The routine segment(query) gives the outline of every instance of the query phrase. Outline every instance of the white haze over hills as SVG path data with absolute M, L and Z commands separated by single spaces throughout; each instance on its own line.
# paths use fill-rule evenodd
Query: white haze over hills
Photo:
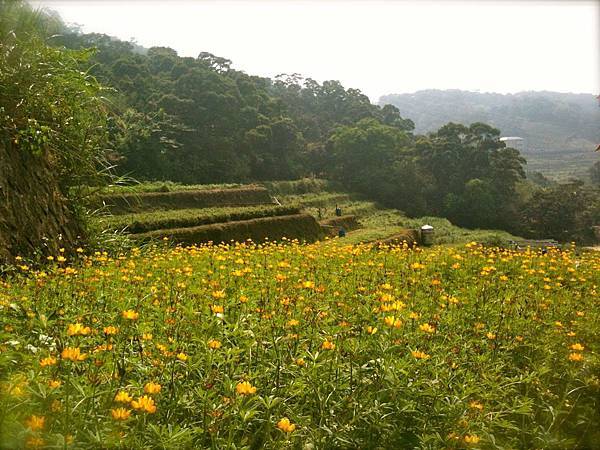
M 35 6 L 48 7 L 57 11 L 66 22 L 80 24 L 82 31 L 104 33 L 125 40 L 133 39 L 143 47 L 170 46 L 182 56 L 195 56 L 204 51 L 233 60 L 233 68 L 252 74 L 272 77 L 281 73 L 298 73 L 318 80 L 340 80 L 344 86 L 360 89 L 374 101 L 384 94 L 411 92 L 429 88 L 474 90 L 505 93 L 531 90 L 600 93 L 599 1 L 538 1 L 526 2 L 496 1 L 287 1 L 283 0 L 209 1 L 191 1 L 39 0 L 30 2 Z

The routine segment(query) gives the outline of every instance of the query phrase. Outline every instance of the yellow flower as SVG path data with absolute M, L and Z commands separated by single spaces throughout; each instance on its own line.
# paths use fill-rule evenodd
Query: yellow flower
M 25 421 L 25 425 L 30 429 L 33 431 L 40 430 L 44 428 L 45 424 L 45 418 L 44 416 L 40 416 L 32 415 Z
M 435 327 L 427 323 L 426 323 L 419 325 L 419 329 L 422 331 L 430 334 L 435 332 Z
M 376 333 L 378 329 L 376 328 L 378 327 L 367 326 L 366 331 L 368 334 L 372 335 Z
M 586 348 L 584 346 L 579 343 L 576 343 L 572 345 L 569 347 L 573 350 L 578 351 L 582 351 Z
M 248 395 L 253 394 L 256 392 L 257 388 L 251 385 L 248 381 L 243 381 L 245 382 L 241 382 L 236 385 L 236 392 L 241 395 Z
M 219 290 L 217 291 L 213 291 L 212 293 L 212 297 L 216 299 L 220 299 L 225 298 L 226 294 L 225 294 L 224 290 Z
M 124 391 L 119 391 L 115 396 L 114 401 L 124 403 L 130 403 L 133 399 L 128 393 Z
M 79 323 L 74 323 L 76 324 L 72 324 L 68 325 L 67 333 L 69 336 L 82 335 L 86 335 L 90 334 L 91 330 L 90 327 L 84 327 L 83 324 Z
M 401 327 L 402 323 L 402 321 L 394 316 L 386 316 L 384 319 L 385 324 L 388 326 L 397 328 Z
M 122 312 L 122 317 L 125 319 L 131 320 L 135 320 L 138 319 L 139 315 L 140 314 L 135 311 L 130 309 L 131 310 L 126 310 Z
M 142 336 L 142 340 L 151 340 L 153 339 L 153 335 L 150 333 L 143 333 Z
M 113 409 L 111 410 L 111 414 L 114 420 L 126 420 L 130 417 L 131 413 L 131 411 L 122 407 L 118 407 L 120 408 Z
M 67 347 L 62 351 L 61 356 L 64 359 L 70 360 L 76 362 L 85 360 L 87 358 L 87 354 L 83 353 L 81 353 L 79 348 Z
M 582 354 L 580 353 L 572 352 L 574 353 L 570 353 L 568 359 L 571 361 L 582 361 L 584 358 Z
M 416 350 L 411 352 L 412 356 L 416 358 L 417 359 L 429 359 L 430 357 L 431 356 L 423 352 Z
M 480 402 L 476 401 L 472 401 L 469 403 L 469 407 L 472 409 L 483 410 L 483 406 Z
M 311 289 L 315 287 L 315 283 L 312 281 L 306 281 L 302 283 L 302 287 L 306 289 Z
M 240 303 L 246 303 L 248 301 L 248 297 L 244 295 L 241 295 L 239 299 Z
M 300 322 L 299 321 L 295 319 L 292 319 L 287 322 L 287 326 L 291 327 L 298 326 Z
M 187 361 L 189 356 L 182 352 L 181 352 L 176 355 L 176 357 L 177 359 L 183 362 Z
M 474 435 L 466 435 L 464 438 L 465 443 L 470 444 L 476 444 L 480 442 L 480 438 L 478 436 Z
M 486 336 L 489 340 L 493 340 L 496 339 L 496 334 L 492 333 L 493 332 L 488 332 L 486 335 Z
M 211 311 L 215 314 L 222 314 L 224 311 L 224 307 L 220 305 L 212 305 L 211 307 Z
M 42 448 L 45 444 L 45 442 L 43 438 L 34 436 L 30 436 L 25 442 L 26 448 Z
M 62 382 L 58 380 L 51 380 L 48 382 L 48 386 L 52 389 L 55 389 L 61 386 L 62 384 Z
M 148 382 L 144 387 L 144 392 L 148 394 L 155 394 L 160 392 L 162 388 L 163 387 L 159 384 L 152 382 Z
M 40 360 L 40 366 L 43 367 L 54 365 L 58 362 L 57 361 L 55 357 L 49 356 Z
M 156 408 L 155 403 L 153 399 L 147 396 L 143 396 L 135 400 L 131 401 L 131 405 L 134 409 L 138 410 L 142 410 L 151 414 L 156 412 Z
M 304 359 L 302 358 L 297 358 L 295 361 L 295 362 L 298 366 L 302 366 L 301 367 L 306 365 L 306 363 Z
M 328 340 L 326 340 L 322 343 L 322 347 L 320 347 L 324 350 L 334 350 L 335 348 L 335 344 L 332 342 Z
M 113 326 L 108 326 L 103 328 L 103 330 L 106 335 L 113 335 L 117 333 L 119 329 Z
M 208 347 L 211 349 L 217 349 L 221 348 L 222 345 L 220 341 L 219 340 L 211 339 L 208 342 Z
M 286 417 L 284 417 L 278 421 L 277 426 L 279 429 L 286 433 L 290 433 L 294 431 L 296 427 L 296 425 L 291 423 L 289 419 Z

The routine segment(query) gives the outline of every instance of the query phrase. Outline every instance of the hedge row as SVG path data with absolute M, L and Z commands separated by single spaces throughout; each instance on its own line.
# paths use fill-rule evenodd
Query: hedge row
M 131 233 L 144 233 L 160 229 L 194 227 L 196 226 L 274 216 L 280 216 L 300 213 L 300 209 L 295 206 L 263 205 L 259 206 L 193 209 L 158 211 L 112 216 L 104 219 L 104 227 L 113 230 L 125 230 Z
M 256 242 L 264 241 L 266 237 L 273 242 L 285 238 L 310 242 L 320 240 L 323 236 L 321 227 L 313 217 L 307 214 L 294 214 L 292 215 L 278 216 L 222 223 L 198 226 L 194 227 L 157 230 L 145 233 L 131 235 L 132 238 L 141 241 L 166 238 L 173 242 L 190 245 L 208 242 L 218 243 L 234 241 L 241 242 L 250 239 Z
M 170 192 L 154 192 L 140 193 L 112 194 L 99 196 L 93 206 L 98 207 L 106 206 L 112 214 L 123 214 L 135 212 L 165 209 L 179 209 L 206 208 L 220 206 L 236 206 L 249 205 L 272 204 L 272 200 L 266 188 L 257 186 L 249 186 L 240 188 L 201 190 L 186 190 Z

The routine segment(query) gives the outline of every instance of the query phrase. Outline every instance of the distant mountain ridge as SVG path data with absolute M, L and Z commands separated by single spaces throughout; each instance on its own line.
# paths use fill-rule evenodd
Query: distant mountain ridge
M 598 159 L 598 154 L 593 151 L 600 142 L 600 108 L 595 95 L 536 91 L 521 92 L 514 94 L 483 93 L 458 90 L 424 90 L 409 94 L 391 94 L 382 96 L 379 101 L 380 105 L 391 103 L 398 108 L 402 117 L 409 118 L 414 121 L 417 133 L 424 133 L 436 130 L 445 123 L 452 122 L 468 124 L 479 121 L 487 123 L 501 130 L 503 136 L 518 136 L 525 139 L 525 155 L 530 163 L 529 170 L 540 170 L 550 175 L 569 176 L 580 176 Z

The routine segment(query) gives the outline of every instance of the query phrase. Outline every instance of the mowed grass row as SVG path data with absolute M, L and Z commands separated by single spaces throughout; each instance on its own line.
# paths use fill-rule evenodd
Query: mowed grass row
M 96 220 L 98 226 L 104 229 L 115 230 L 122 230 L 132 233 L 145 233 L 151 231 L 170 228 L 180 228 L 234 221 L 274 216 L 290 215 L 299 213 L 300 209 L 296 206 L 261 205 L 261 206 L 188 209 L 163 210 L 102 217 Z
M 98 208 L 105 208 L 112 214 L 124 214 L 157 210 L 204 208 L 231 206 L 242 206 L 274 204 L 267 190 L 263 186 L 247 185 L 235 188 L 221 189 L 181 190 L 169 192 L 151 192 L 112 194 L 107 194 L 94 197 L 91 201 L 91 206 Z
M 335 217 L 335 206 L 337 205 L 341 208 L 344 215 L 356 215 L 361 225 L 361 229 L 350 232 L 344 241 L 352 244 L 385 240 L 395 235 L 404 233 L 406 229 L 418 229 L 423 225 L 428 224 L 434 226 L 435 232 L 435 244 L 460 244 L 475 240 L 476 241 L 494 245 L 506 245 L 508 241 L 521 239 L 506 232 L 498 230 L 469 230 L 455 226 L 445 218 L 431 217 L 409 218 L 398 210 L 384 208 L 373 202 L 364 200 L 361 196 L 338 192 L 310 192 L 303 194 L 289 194 L 277 198 L 284 202 L 294 202 L 315 217 L 326 220 Z
M 273 244 L 142 249 L 113 258 L 100 253 L 70 261 L 59 255 L 42 271 L 34 272 L 22 261 L 19 273 L 0 283 L 0 448 L 44 447 L 53 448 L 319 448 L 539 449 L 596 448 L 600 438 L 600 311 L 599 305 L 600 254 L 573 251 L 517 252 L 471 244 L 460 247 L 439 247 L 428 250 L 365 246 Z
M 153 182 L 147 182 L 111 185 L 98 187 L 86 186 L 77 188 L 82 192 L 89 194 L 96 193 L 101 194 L 124 194 L 139 193 L 162 192 L 171 192 L 189 190 L 217 190 L 239 188 L 243 186 L 242 184 L 184 184 L 168 181 L 155 181 Z
M 211 242 L 215 244 L 237 242 L 243 242 L 250 240 L 257 242 L 289 240 L 293 239 L 302 242 L 314 242 L 324 237 L 323 229 L 316 220 L 310 214 L 292 214 L 263 217 L 245 220 L 240 220 L 181 228 L 170 228 L 129 235 L 133 240 L 146 243 L 158 240 L 166 240 L 172 243 L 190 245 Z

